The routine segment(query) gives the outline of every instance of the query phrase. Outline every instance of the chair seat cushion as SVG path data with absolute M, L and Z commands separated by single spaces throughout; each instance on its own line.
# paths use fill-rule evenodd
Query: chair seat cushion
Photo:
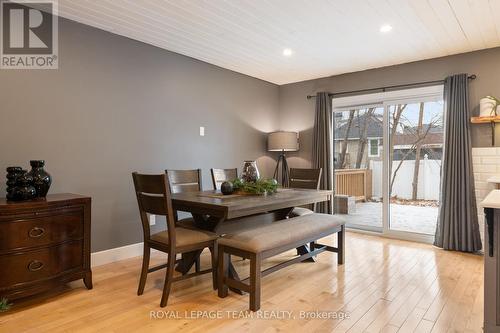
M 209 241 L 217 239 L 219 237 L 215 234 L 207 231 L 199 230 L 194 230 L 181 227 L 176 227 L 176 248 L 192 245 Z M 169 244 L 168 231 L 164 231 L 151 235 L 151 240 L 165 244 Z
M 341 226 L 345 224 L 345 217 L 337 215 L 323 214 L 315 213 L 275 222 L 271 224 L 245 231 L 235 234 L 227 235 L 219 239 L 219 244 L 224 245 L 254 253 L 259 253 L 268 250 L 295 244 L 302 241 L 306 242 L 313 239 L 322 237 L 329 232 L 336 232 Z
M 295 207 L 289 215 L 290 217 L 294 217 L 306 215 L 312 214 L 315 213 L 311 210 L 303 207 Z

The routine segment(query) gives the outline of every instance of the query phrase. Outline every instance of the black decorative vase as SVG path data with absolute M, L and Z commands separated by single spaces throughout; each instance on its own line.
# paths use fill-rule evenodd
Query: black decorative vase
M 15 166 L 13 167 L 6 167 L 7 174 L 6 178 L 7 178 L 6 186 L 7 184 L 6 190 L 7 194 L 6 195 L 7 200 L 14 200 L 14 190 L 18 184 L 17 181 L 18 177 L 23 174 L 23 170 L 21 167 Z
M 23 170 L 21 175 L 19 175 L 16 181 L 16 185 L 13 189 L 11 193 L 11 200 L 16 201 L 23 201 L 33 199 L 37 197 L 37 193 L 35 187 L 31 185 L 33 180 L 33 179 L 26 170 Z
M 32 183 L 36 191 L 37 197 L 46 197 L 52 183 L 52 179 L 49 173 L 44 170 L 45 160 L 30 160 L 30 164 L 32 168 L 30 172 L 28 173 L 28 177 L 32 177 Z

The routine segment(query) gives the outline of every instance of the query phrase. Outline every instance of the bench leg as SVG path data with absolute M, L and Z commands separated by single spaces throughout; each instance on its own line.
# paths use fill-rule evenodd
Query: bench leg
M 213 289 L 216 290 L 217 288 L 218 283 L 217 276 L 218 265 L 217 264 L 218 257 L 217 252 L 217 245 L 214 241 L 214 246 L 210 248 L 211 256 L 212 271 Z
M 345 227 L 343 224 L 341 227 L 341 232 L 340 230 L 337 234 L 338 240 L 337 244 L 338 250 L 337 254 L 338 258 L 338 265 L 343 265 L 345 260 Z
M 228 288 L 224 281 L 228 274 L 229 255 L 224 251 L 224 246 L 218 246 L 218 269 L 217 278 L 218 295 L 221 299 L 228 295 Z
M 253 254 L 250 260 L 250 311 L 258 311 L 260 308 L 261 284 L 261 254 Z

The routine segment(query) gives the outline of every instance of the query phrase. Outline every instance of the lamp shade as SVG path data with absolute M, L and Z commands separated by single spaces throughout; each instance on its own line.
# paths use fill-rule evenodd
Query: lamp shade
M 293 132 L 280 131 L 276 132 L 268 133 L 268 151 L 298 151 L 299 149 L 298 132 Z

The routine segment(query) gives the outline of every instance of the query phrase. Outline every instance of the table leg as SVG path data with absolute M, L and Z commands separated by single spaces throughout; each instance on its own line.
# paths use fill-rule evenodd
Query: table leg
M 175 270 L 183 274 L 183 275 L 187 274 L 192 267 L 195 263 L 197 259 L 201 254 L 203 250 L 195 250 L 197 251 L 182 253 L 181 256 L 181 260 L 178 264 Z
M 288 218 L 288 217 L 292 211 L 293 211 L 294 207 L 289 207 L 291 208 L 287 208 L 274 211 L 273 212 L 275 215 L 276 221 L 282 220 Z
M 308 245 L 303 245 L 297 248 L 296 248 L 298 256 L 299 255 L 301 255 L 306 254 L 311 252 L 311 250 Z M 315 262 L 317 261 L 313 258 L 315 257 L 311 257 L 303 261 L 306 262 Z
M 239 275 L 235 269 L 230 259 L 228 269 L 229 270 L 228 275 L 231 278 L 240 281 L 240 279 Z M 230 290 L 238 294 L 243 295 L 244 293 L 243 291 L 235 288 L 229 287 Z

